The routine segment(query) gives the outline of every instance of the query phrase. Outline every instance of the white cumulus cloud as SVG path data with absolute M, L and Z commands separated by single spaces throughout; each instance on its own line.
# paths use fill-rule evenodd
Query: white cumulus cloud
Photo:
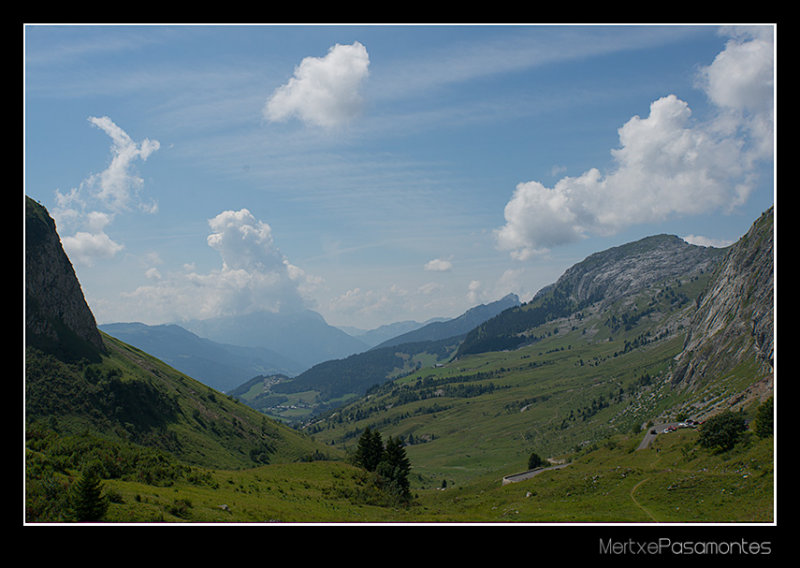
M 115 242 L 103 232 L 95 233 L 90 233 L 82 231 L 78 231 L 75 235 L 62 238 L 62 244 L 71 261 L 88 266 L 92 266 L 97 260 L 111 258 L 118 252 L 125 247 Z
M 362 83 L 368 75 L 369 57 L 366 49 L 360 42 L 355 42 L 351 45 L 333 45 L 325 57 L 307 57 L 297 66 L 291 79 L 272 94 L 264 108 L 264 116 L 271 121 L 282 121 L 294 116 L 309 124 L 326 127 L 337 126 L 350 120 L 360 112 L 362 105 L 362 100 L 359 90 Z
M 143 180 L 133 172 L 132 167 L 136 159 L 146 161 L 148 157 L 160 147 L 159 142 L 147 139 L 138 144 L 108 117 L 89 117 L 90 123 L 104 131 L 112 140 L 112 161 L 105 170 L 90 177 L 87 182 L 98 198 L 112 210 L 126 210 L 130 208 L 132 203 L 143 185 Z M 140 203 L 140 207 L 152 210 L 157 206 L 153 204 L 144 205 Z
M 275 244 L 270 225 L 256 218 L 248 209 L 223 211 L 208 221 L 211 232 L 207 238 L 207 244 L 221 255 L 221 266 L 204 274 L 198 273 L 193 265 L 187 264 L 184 271 L 172 274 L 158 274 L 155 282 L 138 288 L 126 297 L 151 313 L 158 313 L 169 319 L 202 319 L 227 315 L 237 315 L 260 311 L 291 311 L 305 307 L 303 291 L 319 284 L 319 279 L 310 276 L 287 260 Z M 152 278 L 155 274 L 147 273 Z
M 504 210 L 505 224 L 494 232 L 498 248 L 509 251 L 512 257 L 523 260 L 562 244 L 573 242 L 590 234 L 611 234 L 630 225 L 662 220 L 674 215 L 698 214 L 714 210 L 729 210 L 746 201 L 753 187 L 751 166 L 757 158 L 772 157 L 772 76 L 771 39 L 759 35 L 734 38 L 712 64 L 700 72 L 710 100 L 720 106 L 720 113 L 707 123 L 695 122 L 688 104 L 672 94 L 652 102 L 648 117 L 634 116 L 618 130 L 620 146 L 612 151 L 613 167 L 606 175 L 595 167 L 576 177 L 564 177 L 549 188 L 534 180 L 518 184 Z

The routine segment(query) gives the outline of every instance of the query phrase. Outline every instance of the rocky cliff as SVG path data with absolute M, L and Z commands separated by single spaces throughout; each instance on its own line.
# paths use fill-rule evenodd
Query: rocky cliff
M 683 351 L 677 358 L 672 377 L 673 384 L 686 388 L 694 387 L 703 382 L 734 373 L 737 367 L 751 367 L 761 379 L 753 389 L 768 393 L 772 387 L 774 336 L 774 208 L 770 208 L 753 224 L 751 228 L 727 253 L 702 296 L 692 319 Z
M 87 304 L 73 267 L 64 251 L 57 233 L 55 223 L 43 206 L 26 196 L 25 237 L 25 276 L 26 288 L 25 305 L 26 327 L 26 343 L 66 360 L 85 358 L 93 360 L 105 349 L 94 317 Z
M 723 249 L 695 246 L 673 235 L 656 235 L 593 254 L 569 269 L 560 278 L 554 286 L 580 305 L 600 301 L 607 305 L 669 278 L 687 278 L 706 271 L 714 270 L 724 253 Z

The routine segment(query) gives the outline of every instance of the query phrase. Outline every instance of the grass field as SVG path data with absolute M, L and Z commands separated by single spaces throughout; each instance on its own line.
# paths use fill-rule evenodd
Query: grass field
M 726 454 L 716 454 L 697 445 L 697 431 L 681 430 L 658 437 L 652 448 L 636 451 L 640 436 L 620 436 L 607 440 L 605 444 L 573 456 L 569 467 L 545 472 L 529 480 L 503 485 L 498 475 L 488 473 L 467 483 L 435 488 L 414 487 L 415 499 L 411 506 L 394 506 L 376 502 L 363 471 L 340 462 L 270 465 L 242 471 L 212 471 L 204 484 L 177 483 L 164 488 L 132 482 L 108 481 L 105 490 L 114 497 L 106 519 L 111 522 L 282 523 L 564 523 L 769 523 L 773 521 L 773 439 L 758 439 L 751 435 Z

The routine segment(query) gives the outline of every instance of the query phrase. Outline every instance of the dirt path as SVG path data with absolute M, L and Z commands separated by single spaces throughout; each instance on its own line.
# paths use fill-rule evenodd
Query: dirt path
M 649 477 L 640 481 L 632 488 L 630 492 L 630 496 L 635 505 L 641 509 L 645 513 L 654 521 L 657 522 L 657 520 L 648 509 L 647 509 L 638 502 L 635 497 L 635 493 L 640 486 L 644 483 L 649 480 Z

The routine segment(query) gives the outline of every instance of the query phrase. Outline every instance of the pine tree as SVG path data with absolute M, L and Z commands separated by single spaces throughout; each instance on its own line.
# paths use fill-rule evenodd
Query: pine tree
M 367 427 L 360 438 L 358 444 L 354 457 L 355 464 L 371 472 L 375 471 L 383 456 L 383 443 L 380 433 Z
M 390 481 L 403 499 L 408 499 L 410 492 L 410 486 L 408 478 L 410 470 L 410 462 L 400 439 L 390 437 L 387 441 L 382 460 L 378 467 L 378 472 Z
M 80 477 L 70 489 L 70 496 L 69 500 L 71 513 L 74 520 L 78 522 L 96 522 L 101 520 L 107 511 L 108 503 L 106 499 L 102 494 L 102 484 L 96 471 L 94 468 L 89 467 L 82 473 Z
M 543 466 L 545 462 L 539 455 L 534 452 L 530 454 L 528 461 L 528 469 L 531 470 Z

